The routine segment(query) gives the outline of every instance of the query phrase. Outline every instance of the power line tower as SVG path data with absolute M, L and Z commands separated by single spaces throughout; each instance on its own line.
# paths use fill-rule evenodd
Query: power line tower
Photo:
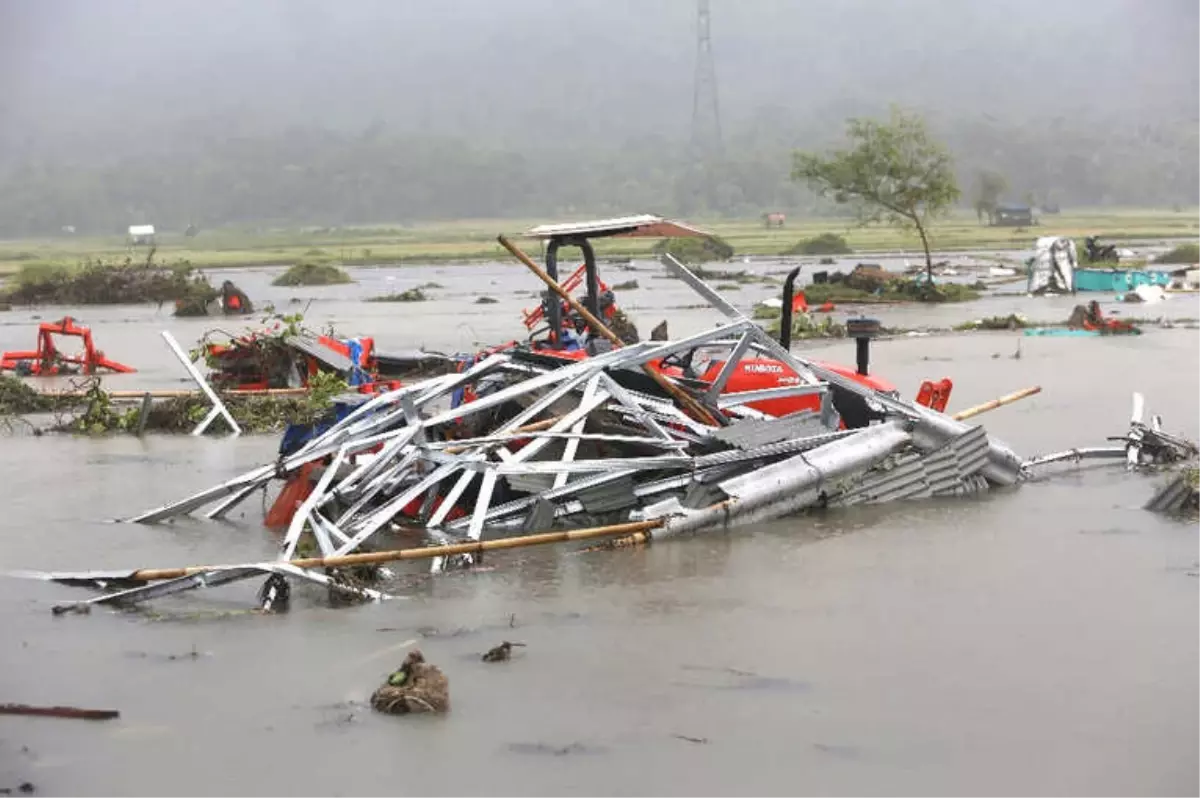
M 722 153 L 722 139 L 715 70 L 711 47 L 709 0 L 697 0 L 697 54 L 695 70 L 691 145 L 694 157 L 701 160 Z

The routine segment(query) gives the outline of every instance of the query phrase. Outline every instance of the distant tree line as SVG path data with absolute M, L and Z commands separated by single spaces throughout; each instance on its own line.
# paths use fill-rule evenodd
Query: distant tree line
M 103 162 L 74 163 L 67 158 L 27 161 L 0 171 L 0 236 L 55 234 L 69 224 L 80 233 L 118 233 L 130 224 L 150 222 L 167 231 L 230 225 L 331 225 L 490 217 L 552 218 L 569 215 L 650 212 L 687 216 L 755 217 L 770 209 L 800 216 L 837 213 L 836 205 L 790 178 L 794 148 L 814 149 L 834 144 L 843 131 L 843 119 L 822 119 L 801 130 L 787 121 L 765 117 L 746 124 L 725 141 L 725 157 L 698 163 L 678 140 L 650 136 L 624 142 L 618 147 L 562 144 L 525 150 L 457 138 L 399 135 L 377 125 L 359 134 L 335 133 L 317 126 L 191 142 L 173 151 L 120 151 Z M 1200 143 L 1195 119 L 1155 123 L 1116 120 L 1101 127 L 1051 119 L 1040 125 L 1008 125 L 986 117 L 953 120 L 930 117 L 930 131 L 949 148 L 963 193 L 960 204 L 984 214 L 997 202 L 1027 199 L 1069 207 L 1113 205 L 1173 206 L 1200 203 Z

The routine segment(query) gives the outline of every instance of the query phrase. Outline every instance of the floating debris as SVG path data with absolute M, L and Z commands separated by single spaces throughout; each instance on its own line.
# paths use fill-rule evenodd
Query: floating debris
M 217 298 L 217 292 L 203 275 L 196 272 L 186 260 L 168 266 L 153 264 L 155 249 L 151 248 L 144 263 L 134 263 L 130 257 L 119 264 L 90 259 L 77 266 L 33 264 L 23 267 L 11 280 L 12 288 L 3 297 L 4 302 L 14 305 L 43 305 L 54 304 L 74 306 L 82 305 L 127 304 L 150 302 L 192 301 L 196 297 Z
M 391 674 L 382 686 L 371 695 L 371 705 L 375 710 L 388 714 L 443 713 L 449 710 L 450 704 L 448 679 L 437 667 L 426 662 L 420 650 L 413 650 L 408 655 L 399 669 Z
M 96 720 L 106 720 L 118 718 L 121 714 L 116 710 L 108 710 L 88 709 L 66 706 L 53 706 L 49 707 L 18 704 L 0 704 L 0 715 L 17 715 L 51 717 L 71 719 Z
M 482 661 L 487 662 L 493 662 L 506 661 L 510 659 L 513 647 L 524 647 L 525 643 L 516 643 L 505 641 L 499 645 L 487 651 L 482 657 Z
M 421 287 L 414 287 L 401 292 L 372 297 L 364 300 L 368 302 L 399 302 L 403 303 L 412 302 L 423 302 L 428 300 L 428 296 L 424 292 Z

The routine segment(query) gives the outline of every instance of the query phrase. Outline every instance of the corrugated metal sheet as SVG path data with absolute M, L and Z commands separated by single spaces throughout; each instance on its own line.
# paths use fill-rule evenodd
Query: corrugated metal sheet
M 1197 499 L 1197 490 L 1191 483 L 1189 471 L 1185 469 L 1177 474 L 1165 484 L 1143 508 L 1155 512 L 1171 514 L 1179 513 L 1185 509 L 1189 502 L 1196 503 Z
M 768 419 L 742 419 L 711 434 L 712 438 L 741 450 L 753 449 L 769 444 L 822 434 L 828 431 L 823 425 L 819 414 L 813 411 L 801 411 L 783 417 Z
M 987 462 L 989 442 L 985 430 L 977 426 L 928 454 L 908 453 L 892 460 L 889 465 L 870 474 L 859 484 L 839 497 L 834 503 L 845 506 L 859 504 L 958 495 L 980 491 L 980 481 L 986 486 L 986 481 L 975 477 Z
M 578 499 L 583 506 L 585 511 L 592 514 L 602 513 L 635 506 L 639 503 L 634 492 L 634 479 L 630 474 L 620 479 L 607 484 L 595 486 L 579 492 Z
M 699 229 L 683 223 L 647 214 L 581 222 L 538 225 L 525 232 L 526 237 L 546 239 L 570 236 L 655 237 L 700 237 L 710 235 Z
M 289 336 L 284 339 L 286 344 L 313 357 L 339 372 L 346 373 L 352 370 L 353 365 L 349 358 L 334 350 L 322 345 L 314 339 L 304 336 Z

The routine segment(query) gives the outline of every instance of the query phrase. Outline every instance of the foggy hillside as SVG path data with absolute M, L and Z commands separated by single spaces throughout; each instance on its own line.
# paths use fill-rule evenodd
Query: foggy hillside
M 245 160 L 284 157 L 271 174 L 340 157 L 337 176 L 369 181 L 374 157 L 398 165 L 407 153 L 488 161 L 486 180 L 515 180 L 525 195 L 496 209 L 473 200 L 481 191 L 512 196 L 512 187 L 482 187 L 479 167 L 466 170 L 464 185 L 421 188 L 427 180 L 406 166 L 411 197 L 359 194 L 357 212 L 397 219 L 429 205 L 418 196 L 433 191 L 439 214 L 566 211 L 645 202 L 673 211 L 689 166 L 679 156 L 690 131 L 695 54 L 695 4 L 689 0 L 456 0 L 444 3 L 276 1 L 1 0 L 0 5 L 0 185 L 33 193 L 36 207 L 14 224 L 10 204 L 0 199 L 0 228 L 58 226 L 47 216 L 78 215 L 116 191 L 129 212 L 202 217 L 207 224 L 235 221 L 248 213 L 264 219 L 347 221 L 344 198 L 290 210 L 285 199 L 297 186 L 271 188 L 259 173 L 250 192 L 223 209 L 219 185 L 249 170 Z M 1058 192 L 1075 203 L 1196 202 L 1198 101 L 1198 5 L 1188 0 L 1009 0 L 1005 2 L 712 0 L 712 32 L 726 153 L 724 197 L 706 197 L 706 210 L 744 213 L 759 203 L 799 203 L 803 194 L 786 185 L 788 148 L 822 146 L 837 138 L 847 114 L 880 112 L 894 101 L 922 111 L 959 156 L 964 188 L 978 167 L 1003 167 L 1017 190 Z M 574 171 L 577 181 L 623 169 L 618 185 L 590 185 L 538 196 L 551 164 Z M 1082 174 L 1096 168 L 1154 174 L 1153 181 L 1102 180 Z M 653 167 L 664 184 L 613 197 L 629 181 L 646 182 Z M 308 175 L 307 189 L 329 191 L 334 172 Z M 745 178 L 746 162 L 755 162 L 759 184 L 774 170 L 771 190 Z M 114 170 L 141 175 L 133 186 L 113 186 Z M 206 193 L 186 208 L 170 192 Z M 636 171 L 621 158 L 644 156 Z

